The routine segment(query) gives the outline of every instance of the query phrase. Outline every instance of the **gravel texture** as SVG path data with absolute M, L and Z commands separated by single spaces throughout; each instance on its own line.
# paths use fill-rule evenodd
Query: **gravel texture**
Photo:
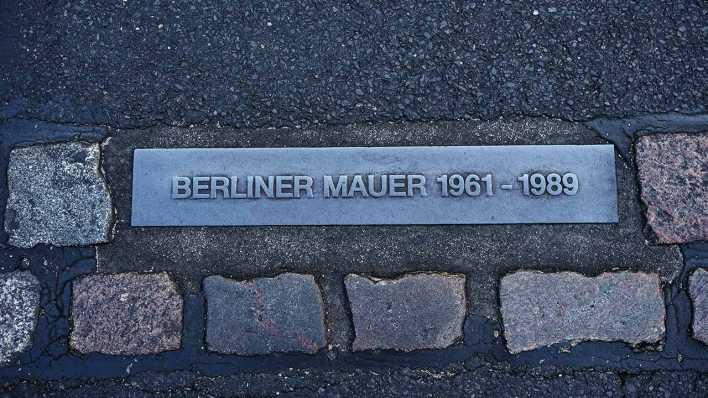
M 533 3 L 425 1 L 421 0 L 344 2 L 334 1 L 290 3 L 280 1 L 235 3 L 228 0 L 156 2 L 138 1 L 80 2 L 64 0 L 48 3 L 38 1 L 4 2 L 0 67 L 0 102 L 22 105 L 19 116 L 83 123 L 136 126 L 164 123 L 185 125 L 209 122 L 241 126 L 292 126 L 311 123 L 341 124 L 355 122 L 405 120 L 446 120 L 473 117 L 489 118 L 517 114 L 583 119 L 597 115 L 620 116 L 675 110 L 688 113 L 705 112 L 708 102 L 708 50 L 708 9 L 702 1 L 680 0 L 669 2 L 612 0 L 596 3 L 542 0 Z
M 20 247 L 29 248 L 41 243 L 46 243 L 61 246 L 89 245 L 108 241 L 112 219 L 112 208 L 111 197 L 100 169 L 100 150 L 98 144 L 87 144 L 75 142 L 57 144 L 37 145 L 15 149 L 11 152 L 8 170 L 8 188 L 9 194 L 5 216 L 5 229 L 9 235 L 9 244 Z
M 56 380 L 44 382 L 24 381 L 0 386 L 0 392 L 16 397 L 91 397 L 102 398 L 107 396 L 130 397 L 242 397 L 265 396 L 304 397 L 426 397 L 482 397 L 493 396 L 525 398 L 530 397 L 601 397 L 634 398 L 701 397 L 708 391 L 708 373 L 685 371 L 646 372 L 638 374 L 629 374 L 587 369 L 571 371 L 551 368 L 547 371 L 531 370 L 512 370 L 501 368 L 484 367 L 468 369 L 458 365 L 435 370 L 398 367 L 371 370 L 361 369 L 340 370 L 334 369 L 289 369 L 275 374 L 251 372 L 225 376 L 211 377 L 192 372 L 149 372 L 117 379 L 93 379 L 81 384 L 64 380 Z
M 203 283 L 207 302 L 207 318 L 206 339 L 209 350 L 225 353 L 233 353 L 243 355 L 256 355 L 277 352 L 296 352 L 315 353 L 326 345 L 323 304 L 319 288 L 312 276 L 289 273 L 285 273 L 273 278 L 260 278 L 249 281 L 240 282 L 217 276 L 206 277 Z
M 355 336 L 353 351 L 380 349 L 391 349 L 403 351 L 410 351 L 418 349 L 444 348 L 462 340 L 464 319 L 466 314 L 465 275 L 419 274 L 408 275 L 395 279 L 377 279 L 351 274 L 346 276 L 345 283 L 347 294 L 351 307 Z
M 0 366 L 8 365 L 16 355 L 29 347 L 36 324 L 40 300 L 40 283 L 29 271 L 0 274 Z
M 531 271 L 519 271 L 504 277 L 501 282 L 500 292 L 501 310 L 507 347 L 512 354 L 566 341 L 577 342 L 590 340 L 611 341 L 622 341 L 632 344 L 659 342 L 664 337 L 666 312 L 659 279 L 656 275 L 630 272 L 606 273 L 596 277 L 588 277 L 572 272 L 546 273 Z
M 689 294 L 691 298 L 693 312 L 692 323 L 692 334 L 694 338 L 708 345 L 708 271 L 705 269 L 698 269 L 691 275 L 689 287 Z
M 641 198 L 647 207 L 646 214 L 648 224 L 659 242 L 667 244 L 684 243 L 692 241 L 708 240 L 708 133 L 701 134 L 654 134 L 640 137 L 636 145 L 636 159 L 641 188 Z
M 557 370 L 551 373 L 516 371 L 488 368 L 467 370 L 459 366 L 437 369 L 386 368 L 378 369 L 289 369 L 276 374 L 258 373 L 245 373 L 216 377 L 209 377 L 190 372 L 177 372 L 171 373 L 157 372 L 136 375 L 120 379 L 95 379 L 83 384 L 72 383 L 64 380 L 26 383 L 22 382 L 7 386 L 0 386 L 0 393 L 7 393 L 15 397 L 54 397 L 73 396 L 102 398 L 107 396 L 130 397 L 256 397 L 274 396 L 283 397 L 374 397 L 378 398 L 401 397 L 484 397 L 488 396 L 523 397 L 623 397 L 622 379 L 615 373 L 590 370 L 573 372 Z M 688 373 L 683 377 L 670 379 L 662 385 L 662 389 L 654 393 L 649 391 L 641 398 L 657 396 L 665 398 L 664 392 L 668 389 L 680 396 L 698 396 L 706 387 L 708 377 L 697 373 Z
M 73 290 L 72 313 L 73 326 L 70 342 L 72 348 L 82 353 L 98 352 L 115 355 L 139 355 L 179 349 L 181 340 L 183 301 L 174 283 L 166 273 L 154 274 L 144 274 L 126 273 L 110 275 L 91 275 L 74 282 Z

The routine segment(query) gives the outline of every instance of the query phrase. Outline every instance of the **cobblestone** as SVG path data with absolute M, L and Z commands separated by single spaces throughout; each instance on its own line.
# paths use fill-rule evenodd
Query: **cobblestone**
M 623 272 L 602 274 L 596 277 L 587 277 L 573 272 L 546 273 L 527 271 L 519 271 L 504 277 L 501 282 L 500 295 L 505 339 L 510 353 L 518 353 L 565 341 L 576 342 L 589 340 L 612 341 L 623 341 L 631 344 L 656 343 L 662 339 L 665 329 L 665 308 L 659 278 L 653 274 Z
M 38 145 L 15 149 L 11 152 L 8 171 L 8 181 L 9 195 L 5 217 L 5 229 L 10 235 L 9 241 L 11 245 L 26 248 L 32 247 L 39 243 L 45 243 L 61 246 L 88 245 L 108 241 L 112 218 L 111 197 L 100 169 L 100 153 L 99 144 L 69 143 Z
M 276 352 L 294 352 L 315 353 L 326 345 L 323 305 L 320 291 L 312 275 L 285 273 L 272 278 L 260 278 L 248 281 L 237 281 L 218 276 L 205 277 L 203 284 L 207 302 L 207 327 L 206 338 L 209 350 L 225 353 L 244 355 L 258 355 Z
M 689 293 L 691 298 L 693 314 L 692 329 L 692 334 L 694 338 L 708 345 L 708 272 L 704 269 L 698 269 L 691 275 L 689 287 Z
M 466 312 L 465 275 L 447 274 L 410 274 L 397 279 L 374 279 L 350 273 L 344 280 L 351 308 L 356 337 L 353 343 L 353 350 L 357 351 L 379 349 L 392 349 L 402 351 L 445 348 L 462 339 L 462 328 Z
M 96 352 L 118 355 L 133 355 L 146 354 L 179 349 L 181 340 L 183 301 L 174 283 L 166 273 L 154 274 L 125 273 L 110 275 L 92 275 L 83 278 L 74 283 L 72 308 L 73 328 L 71 335 L 71 347 L 83 353 Z
M 656 236 L 659 243 L 671 244 L 702 240 L 708 240 L 708 134 L 657 134 L 640 137 L 636 145 L 636 158 L 641 186 L 641 198 L 647 207 L 646 213 L 647 223 Z
M 36 278 L 29 272 L 12 272 L 0 275 L 0 366 L 8 364 L 15 355 L 23 351 L 30 345 L 33 333 L 36 325 L 38 308 L 40 300 L 40 285 Z

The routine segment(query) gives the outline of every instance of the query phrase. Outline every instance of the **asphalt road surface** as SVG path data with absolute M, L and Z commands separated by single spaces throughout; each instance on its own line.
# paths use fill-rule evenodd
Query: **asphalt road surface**
M 707 64 L 708 10 L 704 1 L 606 1 L 598 2 L 424 1 L 290 2 L 268 1 L 18 1 L 1 1 L 0 48 L 0 99 L 5 105 L 1 115 L 86 124 L 104 124 L 124 127 L 166 124 L 218 123 L 240 127 L 267 127 L 409 120 L 450 120 L 520 115 L 585 120 L 604 115 L 614 117 L 667 112 L 700 113 L 706 111 L 708 78 Z
M 609 118 L 633 118 L 670 113 L 704 116 L 708 111 L 708 3 L 704 0 L 612 1 L 262 1 L 160 0 L 76 1 L 0 0 L 0 148 L 18 143 L 47 141 L 80 130 L 95 140 L 110 129 L 134 140 L 159 145 L 181 128 L 196 128 L 198 132 L 175 141 L 207 137 L 214 128 L 248 129 L 246 147 L 254 143 L 294 145 L 299 142 L 339 145 L 381 142 L 374 127 L 359 135 L 342 126 L 341 137 L 333 137 L 329 128 L 352 124 L 410 122 L 467 123 L 534 118 L 553 126 L 553 140 L 562 141 L 564 132 L 587 134 L 584 123 Z M 41 353 L 49 373 L 23 378 L 0 379 L 0 395 L 7 396 L 393 396 L 700 396 L 708 393 L 708 367 L 704 358 L 690 370 L 682 370 L 681 359 L 646 370 L 643 363 L 617 356 L 609 367 L 595 366 L 605 348 L 583 350 L 590 359 L 545 351 L 556 365 L 544 366 L 542 356 L 532 357 L 539 367 L 516 362 L 505 353 L 494 359 L 465 352 L 416 355 L 412 361 L 400 356 L 372 355 L 346 365 L 335 350 L 316 359 L 319 366 L 286 368 L 276 362 L 291 363 L 285 356 L 218 375 L 204 375 L 196 363 L 193 370 L 163 371 L 160 367 L 122 377 L 101 377 L 102 369 L 86 369 L 82 376 L 64 378 L 51 352 Z M 107 262 L 108 271 L 129 269 L 143 242 L 132 242 L 138 249 L 126 253 L 126 262 Z M 379 240 L 406 251 L 402 238 L 381 229 Z M 481 302 L 481 316 L 496 317 L 494 299 Z M 291 127 L 287 137 L 269 138 L 267 128 Z M 156 129 L 171 129 L 164 141 L 141 136 L 153 134 Z M 328 136 L 297 136 L 304 128 L 330 132 Z M 515 139 L 514 130 L 505 124 L 500 140 Z M 261 237 L 255 232 L 238 238 L 257 245 Z M 367 233 L 355 230 L 352 236 L 365 248 Z M 708 251 L 701 245 L 681 248 L 686 253 Z M 278 255 L 287 260 L 300 251 L 287 249 Z M 305 237 L 312 246 L 320 239 L 315 231 Z M 465 138 L 439 133 L 449 141 L 467 142 Z M 524 135 L 519 141 L 544 141 L 543 133 L 530 139 Z M 346 342 L 352 337 L 346 334 L 334 338 Z M 406 141 L 404 132 L 391 143 Z M 689 306 L 676 303 L 678 314 Z M 7 194 L 2 186 L 0 196 L 3 204 Z M 486 327 L 481 317 L 475 327 Z M 608 264 L 606 249 L 600 257 Z M 14 255 L 15 249 L 0 247 Z

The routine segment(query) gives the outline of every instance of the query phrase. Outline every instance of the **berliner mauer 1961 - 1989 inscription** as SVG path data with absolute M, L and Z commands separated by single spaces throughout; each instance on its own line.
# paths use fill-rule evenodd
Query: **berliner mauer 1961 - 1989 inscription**
M 137 149 L 134 153 L 132 205 L 132 226 L 314 225 L 566 223 L 612 223 L 618 221 L 614 150 L 612 145 L 513 146 L 284 148 L 243 148 Z

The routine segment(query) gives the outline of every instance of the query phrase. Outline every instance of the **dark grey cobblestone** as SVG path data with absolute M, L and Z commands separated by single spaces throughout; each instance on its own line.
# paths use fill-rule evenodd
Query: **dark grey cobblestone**
M 664 337 L 666 312 L 659 277 L 654 274 L 623 272 L 601 274 L 596 277 L 587 277 L 573 272 L 547 273 L 531 271 L 520 271 L 506 276 L 502 280 L 499 294 L 504 327 L 504 335 L 510 353 L 518 353 L 565 341 L 576 342 L 589 340 L 612 341 L 623 341 L 633 344 L 658 342 Z
M 638 139 L 636 146 L 636 160 L 641 189 L 641 198 L 647 207 L 646 214 L 647 222 L 659 242 L 667 244 L 684 243 L 693 241 L 708 240 L 708 134 L 691 133 L 693 134 L 658 134 L 643 136 Z
M 0 366 L 8 364 L 15 355 L 25 350 L 30 345 L 32 336 L 36 325 L 40 298 L 40 286 L 38 280 L 28 271 L 17 271 L 0 275 Z
M 296 352 L 315 353 L 326 345 L 323 304 L 320 290 L 312 276 L 290 273 L 285 273 L 272 278 L 259 278 L 248 281 L 237 281 L 218 276 L 205 277 L 203 284 L 207 303 L 207 320 L 206 339 L 209 350 L 225 353 L 248 355 L 268 354 L 275 352 Z
M 139 355 L 179 349 L 181 340 L 183 301 L 174 283 L 166 273 L 154 274 L 125 273 L 110 275 L 90 275 L 75 281 L 73 289 L 71 347 L 79 352 L 86 353 L 97 352 L 116 355 Z
M 433 348 L 444 348 L 462 340 L 462 328 L 466 313 L 465 276 L 457 274 L 421 274 L 408 275 L 395 279 L 378 279 L 352 274 L 346 276 L 345 284 L 351 308 L 356 338 L 353 343 L 353 350 L 357 351 L 379 349 L 391 349 L 405 351 Z
M 692 306 L 692 334 L 694 338 L 708 345 L 708 271 L 705 269 L 698 269 L 690 276 L 689 289 L 689 294 L 691 298 Z
M 75 142 L 56 144 L 38 145 L 14 149 L 10 155 L 8 171 L 8 186 L 9 194 L 4 225 L 9 235 L 9 244 L 27 249 L 41 242 L 60 246 L 87 245 L 108 241 L 112 219 L 112 207 L 110 194 L 100 169 L 100 150 L 98 144 L 87 144 Z

